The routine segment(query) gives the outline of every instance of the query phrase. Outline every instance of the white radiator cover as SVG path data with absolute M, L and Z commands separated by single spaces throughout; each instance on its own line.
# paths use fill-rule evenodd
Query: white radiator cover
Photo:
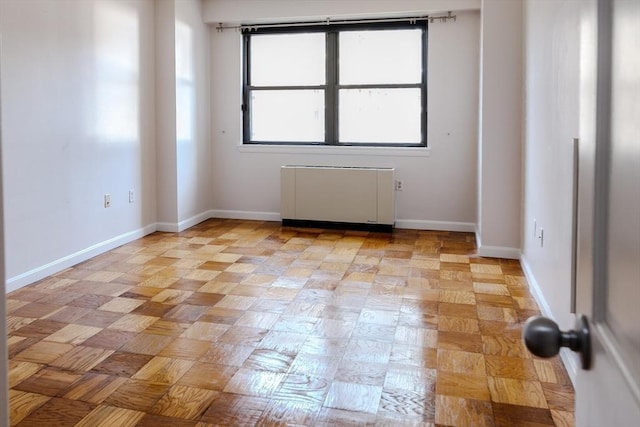
M 394 168 L 339 167 L 309 166 L 281 166 L 281 216 L 283 220 L 299 220 L 388 225 L 394 225 L 395 219 Z

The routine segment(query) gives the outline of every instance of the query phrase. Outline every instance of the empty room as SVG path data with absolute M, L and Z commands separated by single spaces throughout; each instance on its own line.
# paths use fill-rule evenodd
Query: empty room
M 579 426 L 633 426 L 640 415 L 640 184 L 640 2 L 625 0 L 0 0 L 0 383 L 0 426 Z

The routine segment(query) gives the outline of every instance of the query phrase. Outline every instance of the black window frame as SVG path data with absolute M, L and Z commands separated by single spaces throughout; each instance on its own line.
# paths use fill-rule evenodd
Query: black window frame
M 244 145 L 276 145 L 345 147 L 353 146 L 376 147 L 410 147 L 427 148 L 427 142 L 427 76 L 428 20 L 407 22 L 393 22 L 332 25 L 318 25 L 262 28 L 248 27 L 242 29 L 243 48 L 242 91 L 242 139 Z M 412 84 L 359 84 L 341 85 L 338 81 L 339 51 L 338 38 L 339 32 L 354 31 L 402 30 L 400 29 L 420 29 L 422 33 L 422 61 L 421 82 Z M 417 143 L 344 142 L 339 142 L 339 106 L 338 93 L 340 89 L 361 88 L 417 88 L 421 88 L 421 141 Z M 250 81 L 251 53 L 251 39 L 252 35 L 277 34 L 302 34 L 319 32 L 325 34 L 326 50 L 325 66 L 326 78 L 324 85 L 262 86 L 252 86 Z M 325 97 L 325 140 L 316 142 L 268 141 L 250 141 L 251 129 L 251 104 L 250 99 L 252 91 L 269 90 L 308 90 L 310 89 L 323 89 Z

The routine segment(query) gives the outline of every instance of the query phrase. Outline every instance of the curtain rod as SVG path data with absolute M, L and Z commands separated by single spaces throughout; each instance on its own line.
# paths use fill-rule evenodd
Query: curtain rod
M 284 28 L 326 25 L 341 25 L 359 23 L 365 24 L 370 23 L 382 23 L 403 22 L 408 21 L 412 23 L 419 21 L 429 21 L 430 23 L 439 22 L 446 22 L 450 20 L 456 21 L 456 16 L 449 11 L 446 15 L 432 16 L 428 15 L 392 18 L 349 19 L 333 19 L 328 17 L 325 20 L 319 21 L 280 23 L 250 24 L 236 25 L 225 25 L 221 22 L 216 28 L 219 32 L 230 29 L 242 31 L 254 31 L 263 28 Z

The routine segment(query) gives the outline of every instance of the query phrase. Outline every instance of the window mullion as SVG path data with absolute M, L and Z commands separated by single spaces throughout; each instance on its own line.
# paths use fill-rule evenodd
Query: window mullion
M 326 79 L 325 102 L 325 144 L 336 145 L 337 143 L 338 118 L 337 103 L 337 91 L 336 87 L 338 78 L 337 71 L 337 58 L 338 54 L 337 31 L 329 31 L 326 35 Z
M 428 40 L 428 22 L 425 22 L 423 27 L 422 46 L 422 104 L 421 125 L 422 145 L 427 146 L 428 144 L 427 139 L 428 101 L 428 87 L 427 82 L 428 74 L 428 58 L 427 54 Z

